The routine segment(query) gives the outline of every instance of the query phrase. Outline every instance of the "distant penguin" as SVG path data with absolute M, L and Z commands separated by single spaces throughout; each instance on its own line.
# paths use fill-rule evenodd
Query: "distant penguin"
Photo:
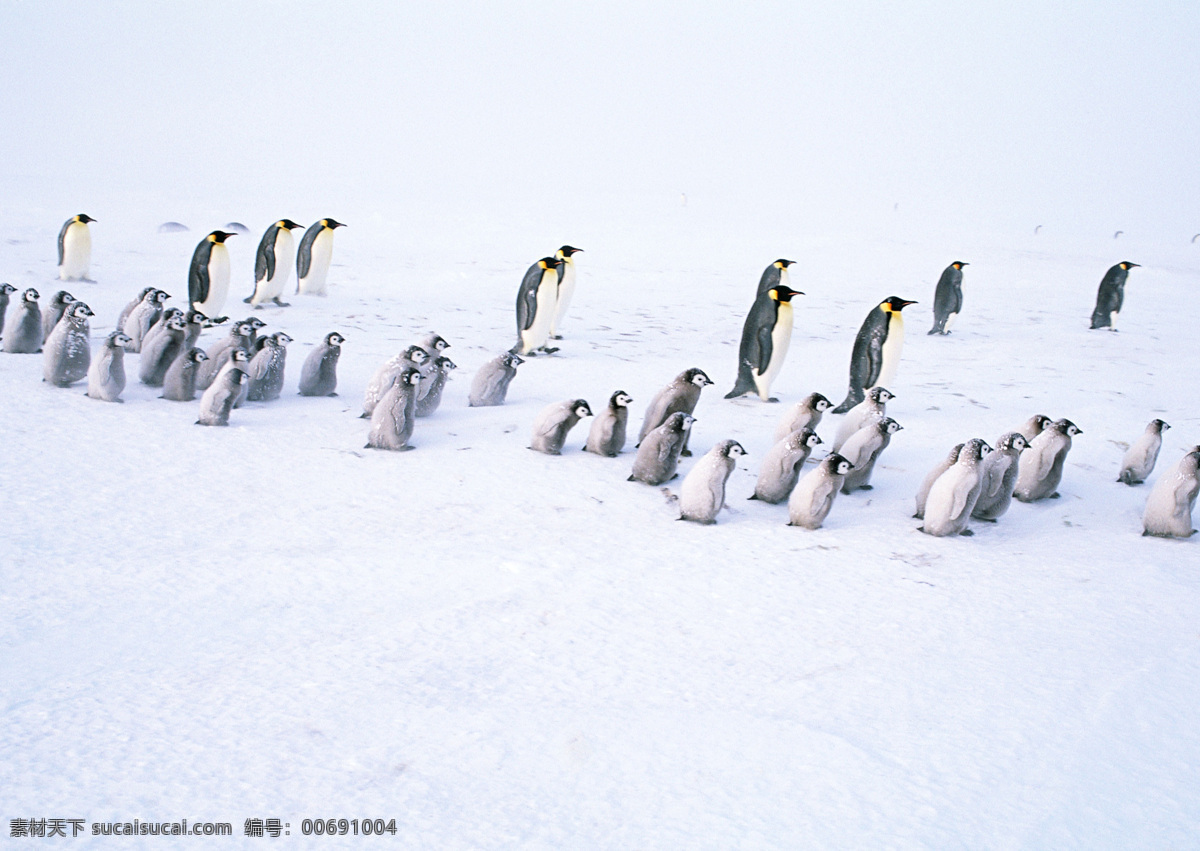
M 123 329 L 125 322 L 128 317 L 142 302 L 148 294 L 156 290 L 156 287 L 148 286 L 143 288 L 135 298 L 125 305 L 120 314 L 115 326 L 116 329 Z
M 39 293 L 35 288 L 27 288 L 22 295 L 21 301 L 14 306 L 7 317 L 2 338 L 3 351 L 9 353 L 35 353 L 41 351 L 43 339 L 40 308 L 38 303 Z
M 558 283 L 558 268 L 564 262 L 552 257 L 545 257 L 533 264 L 526 273 L 519 288 L 516 303 L 516 317 L 518 340 L 512 351 L 520 355 L 536 354 L 537 349 L 551 354 L 559 349 L 546 346 L 554 316 Z
M 724 440 L 717 444 L 697 462 L 681 484 L 679 503 L 681 513 L 678 519 L 705 524 L 715 524 L 717 515 L 724 506 L 727 481 L 735 468 L 737 459 L 747 454 L 742 446 L 736 440 Z
M 749 498 L 773 504 L 786 502 L 797 483 L 804 465 L 815 446 L 823 442 L 810 428 L 803 428 L 789 434 L 772 446 L 764 457 L 753 495 Z
M 1019 429 L 1015 430 L 1025 438 L 1027 444 L 1032 443 L 1033 439 L 1044 430 L 1046 426 L 1053 422 L 1052 418 L 1041 414 L 1031 416 Z
M 831 407 L 830 401 L 822 394 L 813 392 L 788 409 L 777 424 L 773 440 L 776 444 L 793 432 L 806 428 L 815 431 L 822 419 L 823 413 Z
M 882 386 L 876 386 L 867 391 L 862 401 L 848 411 L 844 419 L 840 424 L 831 448 L 832 452 L 840 452 L 841 448 L 849 437 L 870 423 L 880 420 L 886 416 L 886 407 L 888 402 L 895 398 L 891 392 Z
M 91 251 L 91 240 L 88 223 L 97 221 L 84 213 L 69 218 L 63 225 L 58 236 L 58 262 L 59 278 L 64 281 L 79 280 L 89 281 L 88 275 L 90 267 Z
M 152 289 L 125 319 L 121 329 L 132 341 L 127 347 L 127 351 L 137 353 L 141 351 L 144 338 L 163 312 L 163 303 L 171 297 L 168 293 L 158 289 Z
M 1006 513 L 1011 503 L 1019 468 L 1020 453 L 1027 448 L 1028 443 L 1019 432 L 1011 432 L 1002 436 L 995 450 L 985 457 L 983 463 L 983 483 L 980 495 L 972 514 L 974 518 L 991 522 L 995 522 Z
M 223 371 L 204 393 L 200 402 L 199 418 L 196 424 L 208 426 L 228 426 L 230 412 L 247 379 L 246 373 L 240 368 L 232 367 Z
M 293 339 L 283 332 L 276 332 L 265 339 L 265 345 L 252 359 L 247 370 L 248 380 L 247 401 L 274 401 L 280 397 L 285 378 L 286 354 L 286 347 Z
M 290 306 L 279 299 L 293 270 L 295 244 L 291 230 L 303 227 L 288 218 L 277 221 L 267 228 L 257 248 L 255 267 L 255 290 L 243 300 L 258 309 L 265 301 L 271 301 L 281 307 Z
M 626 441 L 628 414 L 628 405 L 634 400 L 622 390 L 617 390 L 611 396 L 606 408 L 593 420 L 584 449 L 589 452 L 608 457 L 615 457 L 620 454 Z
M 405 451 L 414 448 L 408 444 L 414 430 L 416 400 L 420 375 L 417 367 L 407 366 L 392 376 L 392 382 L 373 409 L 370 430 L 366 447 L 396 451 Z
M 1029 502 L 1045 498 L 1058 498 L 1057 488 L 1061 481 L 1065 459 L 1072 445 L 1072 438 L 1083 432 L 1069 420 L 1061 419 L 1048 425 L 1030 444 L 1027 450 L 1021 454 L 1014 496 L 1018 501 Z
M 832 413 L 844 413 L 852 407 L 862 401 L 865 391 L 877 385 L 892 386 L 900 357 L 904 336 L 904 325 L 901 312 L 906 306 L 917 303 L 894 296 L 873 308 L 864 321 L 856 337 L 851 356 L 849 389 L 846 398 Z
M 765 268 L 760 278 L 756 292 L 756 296 L 764 295 L 768 290 L 780 286 L 786 286 L 790 288 L 789 274 L 788 270 L 790 266 L 795 264 L 795 261 L 780 258 Z
M 1155 483 L 1147 500 L 1143 521 L 1143 535 L 1186 538 L 1196 533 L 1192 525 L 1192 515 L 1200 488 L 1200 446 L 1196 446 L 1174 465 L 1163 472 Z
M 376 371 L 364 392 L 363 411 L 361 418 L 370 418 L 377 404 L 392 386 L 395 377 L 409 367 L 417 369 L 417 383 L 411 385 L 416 388 L 413 392 L 419 394 L 419 386 L 422 375 L 421 369 L 429 359 L 429 353 L 422 347 L 414 344 L 409 346 L 402 352 L 385 361 Z
M 798 526 L 814 530 L 820 528 L 827 517 L 846 476 L 854 469 L 847 459 L 836 453 L 831 453 L 799 481 L 788 500 L 789 526 Z
M 181 353 L 169 367 L 164 377 L 162 398 L 174 401 L 189 402 L 194 400 L 196 395 L 196 378 L 198 366 L 208 359 L 203 349 L 193 347 Z
M 310 226 L 302 237 L 296 257 L 296 266 L 298 282 L 296 293 L 301 294 L 327 296 L 327 278 L 331 261 L 334 231 L 338 228 L 346 225 L 331 218 L 323 218 Z
M 559 340 L 563 338 L 559 332 L 570 304 L 575 289 L 576 279 L 576 268 L 574 255 L 584 250 L 564 244 L 556 253 L 555 258 L 561 262 L 557 269 L 557 276 L 556 301 L 554 313 L 549 332 L 550 339 Z
M 1095 308 L 1092 315 L 1090 328 L 1095 329 L 1107 327 L 1116 332 L 1116 319 L 1123 305 L 1124 287 L 1130 269 L 1140 265 L 1128 261 L 1124 261 L 1112 267 L 1105 273 L 1098 290 Z
M 659 485 L 675 477 L 679 458 L 695 419 L 679 410 L 669 415 L 663 424 L 651 430 L 640 442 L 629 481 L 639 481 L 652 485 Z
M 12 293 L 16 292 L 16 288 L 8 283 L 0 283 L 0 337 L 2 337 L 3 330 L 8 307 Z
M 938 334 L 945 335 L 950 333 L 950 329 L 962 309 L 962 268 L 969 263 L 954 260 L 942 273 L 936 286 L 934 300 L 934 323 L 928 335 Z
M 689 368 L 680 374 L 654 396 L 647 408 L 639 435 L 639 445 L 651 431 L 666 421 L 673 413 L 680 412 L 687 414 L 693 414 L 703 388 L 712 384 L 712 380 L 700 368 Z M 682 453 L 685 457 L 692 455 L 687 447 L 687 438 L 689 433 L 685 433 Z
M 582 418 L 592 416 L 592 412 L 587 402 L 582 399 L 575 399 L 549 405 L 540 412 L 533 424 L 530 449 L 547 454 L 560 455 L 568 433 Z
M 983 486 L 982 462 L 992 450 L 985 441 L 977 438 L 965 442 L 955 464 L 939 477 L 930 490 L 925 510 L 924 523 L 920 530 L 932 536 L 973 535 L 968 525 Z
M 745 321 L 739 347 L 738 374 L 735 386 L 724 398 L 732 399 L 755 391 L 762 401 L 777 402 L 777 398 L 770 396 L 770 387 L 781 369 L 789 348 L 793 326 L 792 296 L 804 294 L 780 284 L 757 296 Z
M 71 294 L 64 290 L 59 290 L 50 300 L 42 311 L 42 329 L 43 339 L 48 339 L 55 326 L 68 307 L 76 299 Z
M 237 234 L 216 230 L 207 235 L 197 246 L 193 254 L 189 269 L 189 306 L 210 316 L 219 316 L 228 296 L 230 280 L 230 262 L 228 250 L 224 244 L 227 239 Z
M 439 356 L 432 359 L 435 368 L 431 377 L 427 382 L 423 380 L 419 389 L 415 412 L 417 417 L 426 417 L 434 414 L 440 405 L 445 386 L 449 379 L 449 373 L 458 367 L 449 357 Z
M 894 419 L 886 417 L 881 420 L 870 423 L 854 434 L 842 448 L 841 455 L 851 462 L 853 469 L 846 477 L 843 483 L 843 493 L 849 494 L 856 490 L 869 490 L 873 487 L 869 482 L 877 459 L 890 443 L 892 436 L 903 428 Z
M 212 383 L 218 373 L 229 360 L 231 352 L 238 347 L 249 351 L 250 343 L 250 336 L 254 327 L 249 323 L 244 321 L 233 324 L 227 336 L 210 347 L 206 352 L 207 357 L 205 361 L 200 364 L 196 374 L 197 388 L 201 390 L 207 389 Z
M 946 458 L 941 461 L 928 473 L 919 489 L 915 499 L 916 510 L 913 517 L 917 519 L 923 519 L 928 495 L 933 485 L 942 474 L 956 463 L 960 452 L 964 445 L 960 443 L 954 446 Z
M 68 307 L 63 317 L 45 341 L 43 359 L 43 377 L 45 381 L 59 387 L 66 387 L 86 377 L 91 360 L 89 318 L 94 315 L 87 304 L 75 300 Z
M 1153 470 L 1162 444 L 1162 432 L 1171 427 L 1162 420 L 1156 418 L 1149 423 L 1141 436 L 1132 444 L 1122 460 L 1121 469 L 1117 481 L 1129 485 L 1139 484 L 1145 481 Z
M 299 386 L 299 394 L 303 396 L 336 396 L 337 378 L 337 366 L 345 339 L 339 332 L 330 332 L 325 337 L 322 343 L 313 349 L 307 357 L 303 366 Z
M 87 373 L 88 383 L 87 397 L 108 402 L 123 402 L 120 396 L 126 385 L 126 376 L 124 366 L 125 345 L 128 339 L 121 331 L 113 331 L 108 336 L 90 365 Z
M 143 348 L 139 361 L 139 379 L 142 384 L 153 387 L 162 387 L 167 371 L 181 353 L 185 351 L 186 323 L 184 316 L 180 313 L 169 320 L 168 327 L 151 339 L 150 343 Z
M 517 371 L 516 367 L 525 361 L 514 352 L 505 352 L 482 366 L 474 375 L 468 398 L 468 405 L 472 407 L 498 406 L 504 404 L 509 386 Z

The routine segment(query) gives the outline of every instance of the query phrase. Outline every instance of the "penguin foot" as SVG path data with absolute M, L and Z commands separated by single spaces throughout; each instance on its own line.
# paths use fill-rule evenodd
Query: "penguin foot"
M 974 535 L 973 531 L 969 529 L 965 529 L 960 532 L 960 536 L 965 536 L 969 537 Z
M 631 474 L 627 479 L 626 481 L 636 481 L 635 477 Z
M 371 415 L 364 412 L 364 413 L 360 414 L 359 417 L 361 419 L 369 419 Z
M 329 397 L 336 397 L 338 394 L 336 392 L 332 392 L 326 395 Z
M 560 349 L 557 347 L 549 347 L 543 346 L 539 350 L 547 354 L 551 354 L 556 353 Z
M 1060 493 L 1056 492 L 1052 494 L 1047 498 L 1053 499 L 1057 499 L 1060 498 Z
M 858 489 L 866 491 L 870 491 L 874 487 L 868 484 L 863 484 L 865 485 L 860 485 Z
M 252 295 L 247 297 L 243 299 L 243 302 L 248 304 L 252 302 L 253 298 L 253 293 Z
M 766 399 L 766 402 L 771 403 L 779 403 L 780 400 L 776 397 L 770 397 Z
M 560 335 L 552 335 L 551 334 L 550 339 L 555 340 L 562 340 L 564 336 Z
M 973 519 L 994 524 L 998 522 L 997 518 L 993 518 L 975 517 L 973 515 Z
M 275 304 L 281 307 L 287 307 L 291 305 L 289 303 L 282 302 L 278 296 L 275 296 L 272 300 Z
M 254 305 L 254 309 L 257 310 L 261 310 L 263 309 L 261 304 L 256 304 L 258 305 Z
M 688 449 L 684 449 L 681 453 L 681 456 L 686 457 L 691 457 L 693 453 Z
M 923 514 L 921 513 L 916 513 L 911 517 L 914 519 L 923 519 Z

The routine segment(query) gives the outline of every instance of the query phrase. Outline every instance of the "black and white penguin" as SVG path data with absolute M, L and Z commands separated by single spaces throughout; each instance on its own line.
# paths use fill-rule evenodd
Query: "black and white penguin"
M 189 270 L 189 300 L 191 308 L 202 312 L 209 316 L 219 316 L 228 296 L 230 277 L 230 261 L 228 251 L 224 242 L 235 233 L 217 230 L 207 235 L 197 246 L 193 254 Z
M 969 536 L 973 534 L 968 527 L 984 484 L 983 463 L 992 450 L 984 439 L 970 439 L 962 446 L 955 463 L 938 478 L 930 489 L 924 512 L 924 522 L 920 530 L 932 536 L 941 537 L 956 535 Z
M 1083 433 L 1075 424 L 1066 419 L 1060 419 L 1047 425 L 1044 430 L 1031 441 L 1027 449 L 1019 456 L 1017 480 L 1014 489 L 1014 496 L 1018 501 L 1031 502 L 1045 498 L 1059 498 L 1057 488 L 1061 481 L 1066 457 L 1072 446 L 1072 437 Z
M 86 377 L 91 358 L 90 349 L 90 329 L 89 318 L 94 315 L 87 304 L 75 300 L 68 307 L 62 318 L 45 341 L 43 357 L 43 376 L 45 381 L 59 387 L 66 387 Z
M 775 261 L 765 269 L 761 276 L 755 296 L 760 296 L 766 293 L 769 289 L 779 286 L 790 286 L 788 268 L 796 262 L 782 258 Z
M 950 328 L 961 311 L 962 303 L 962 268 L 969 264 L 963 261 L 953 261 L 942 273 L 936 286 L 934 300 L 934 323 L 928 335 L 938 334 L 945 335 L 950 333 Z
M 593 415 L 588 403 L 582 399 L 572 399 L 550 405 L 543 409 L 533 423 L 531 442 L 529 448 L 546 454 L 559 455 L 569 432 L 583 417 L 589 417 Z
M 132 311 L 136 309 L 142 302 L 148 293 L 155 291 L 156 287 L 148 286 L 143 288 L 137 296 L 125 305 L 120 314 L 115 327 L 117 329 L 123 329 L 126 320 Z
M 863 400 L 865 391 L 877 385 L 891 386 L 898 366 L 904 337 L 904 325 L 901 311 L 907 306 L 916 302 L 892 296 L 870 311 L 859 330 L 852 351 L 848 394 L 842 403 L 834 409 L 832 413 L 844 413 Z
M 127 352 L 139 353 L 150 329 L 158 320 L 164 311 L 164 302 L 169 299 L 170 295 L 160 289 L 151 289 L 137 306 L 129 313 L 120 329 L 132 340 L 127 346 Z
M 41 351 L 43 339 L 40 308 L 38 303 L 39 293 L 35 288 L 27 288 L 23 293 L 20 301 L 7 318 L 3 333 L 2 348 L 5 353 L 35 353 Z
M 240 368 L 232 367 L 223 371 L 204 393 L 200 403 L 199 418 L 195 424 L 209 426 L 228 426 L 230 413 L 247 380 L 247 374 Z M 246 364 L 241 361 L 241 367 Z
M 847 475 L 853 471 L 853 466 L 847 459 L 836 453 L 831 453 L 799 481 L 788 500 L 789 525 L 815 530 L 820 528 L 827 517 Z
M 527 270 L 519 289 L 516 301 L 516 319 L 519 342 L 512 349 L 517 355 L 527 355 L 539 350 L 552 354 L 559 349 L 546 347 L 554 317 L 558 284 L 558 270 L 563 261 L 553 257 L 544 257 L 535 263 Z
M 88 277 L 91 254 L 91 240 L 88 223 L 97 221 L 84 213 L 69 218 L 63 225 L 58 236 L 58 260 L 59 278 L 65 281 L 76 280 L 91 281 Z
M 693 414 L 703 388 L 714 383 L 700 368 L 689 368 L 675 377 L 671 382 L 654 396 L 647 409 L 639 435 L 638 447 L 650 432 L 661 425 L 672 415 L 677 412 Z M 687 448 L 687 438 L 691 431 L 684 434 L 684 444 L 680 451 L 685 457 L 692 455 Z
M 185 315 L 183 311 L 178 308 L 171 307 L 165 308 L 159 317 L 146 333 L 142 341 L 142 350 L 150 349 L 158 335 L 165 331 L 171 320 L 177 317 L 183 319 Z M 186 320 L 183 326 L 186 327 Z
M 418 380 L 413 386 L 418 396 L 420 391 L 420 381 L 423 375 L 421 370 L 430 359 L 428 351 L 416 344 L 409 346 L 402 352 L 392 357 L 378 368 L 364 392 L 363 412 L 360 418 L 370 419 L 378 403 L 393 385 L 395 378 L 408 368 L 416 368 Z
M 1128 261 L 1124 261 L 1112 267 L 1105 273 L 1098 290 L 1095 308 L 1092 315 L 1090 328 L 1095 329 L 1107 327 L 1116 332 L 1116 319 L 1123 305 L 1124 287 L 1130 269 L 1140 265 Z
M 504 404 L 509 385 L 517 373 L 516 367 L 525 361 L 512 351 L 505 352 L 483 365 L 474 375 L 468 397 L 468 405 L 472 407 L 500 406 Z
M 738 397 L 750 392 L 756 392 L 763 401 L 778 402 L 777 398 L 770 396 L 770 386 L 782 367 L 790 344 L 793 326 L 792 296 L 804 294 L 791 288 L 785 284 L 779 284 L 768 289 L 757 297 L 745 321 L 739 348 L 738 374 L 735 386 L 724 398 L 729 399 Z
M 726 483 L 736 466 L 736 459 L 747 454 L 744 448 L 735 440 L 724 440 L 717 444 L 697 462 L 681 484 L 679 500 L 680 514 L 679 519 L 708 525 L 716 522 L 716 517 L 725 504 Z
M 197 367 L 208 359 L 206 353 L 201 349 L 193 347 L 181 353 L 171 365 L 164 376 L 162 398 L 174 401 L 189 402 L 195 400 Z
M 695 421 L 693 417 L 681 411 L 677 411 L 669 415 L 663 423 L 646 434 L 639 444 L 629 481 L 638 481 L 652 485 L 659 485 L 675 477 L 679 459 L 690 434 L 691 427 Z
M 266 230 L 257 248 L 255 267 L 255 290 L 243 301 L 259 308 L 263 302 L 272 301 L 280 307 L 290 306 L 279 299 L 293 270 L 295 245 L 291 230 L 303 227 L 290 219 L 283 219 L 275 222 Z
M 628 405 L 634 400 L 621 389 L 613 393 L 605 409 L 593 420 L 584 450 L 608 457 L 615 457 L 620 454 L 626 441 L 628 417 Z
M 303 396 L 336 396 L 337 378 L 337 365 L 345 338 L 336 331 L 327 334 L 321 344 L 314 348 L 307 357 L 303 366 L 299 386 L 299 394 Z
M 413 434 L 415 422 L 415 404 L 421 376 L 417 367 L 409 366 L 393 376 L 393 380 L 373 410 L 368 440 L 365 447 L 395 451 L 406 451 L 413 448 L 408 442 Z
M 323 218 L 309 227 L 302 238 L 296 255 L 297 293 L 322 296 L 327 296 L 327 277 L 331 261 L 334 231 L 338 228 L 346 225 L 331 218 Z
M 249 365 L 247 372 L 249 378 L 247 394 L 247 401 L 273 401 L 280 397 L 285 378 L 286 347 L 293 339 L 283 332 L 277 332 L 264 339 L 264 345 L 260 351 L 255 354 Z
M 846 477 L 842 486 L 842 492 L 848 494 L 856 490 L 870 490 L 874 487 L 869 484 L 873 469 L 879 456 L 889 446 L 893 435 L 903 427 L 889 416 L 867 424 L 848 439 L 838 454 L 846 458 L 854 468 Z
M 780 419 L 777 425 L 773 439 L 776 444 L 795 431 L 807 428 L 814 431 L 822 420 L 824 412 L 832 406 L 829 400 L 821 394 L 814 392 L 792 406 Z
M 797 483 L 803 466 L 815 446 L 823 442 L 810 428 L 802 428 L 788 433 L 784 438 L 776 442 L 767 452 L 762 463 L 754 492 L 749 499 L 775 504 L 786 501 Z
M 576 282 L 576 268 L 574 255 L 584 250 L 564 244 L 555 254 L 555 258 L 561 261 L 557 271 L 558 277 L 557 281 L 556 302 L 554 313 L 549 332 L 550 339 L 559 340 L 563 338 L 559 332 L 572 298 Z
M 432 358 L 433 371 L 427 379 L 423 378 L 419 391 L 415 411 L 416 417 L 429 417 L 439 408 L 443 393 L 451 371 L 455 370 L 458 366 L 449 358 L 443 355 Z
M 139 363 L 139 379 L 142 384 L 153 387 L 162 387 L 168 369 L 185 349 L 187 324 L 183 313 L 178 313 L 169 320 L 166 328 L 158 334 L 153 336 L 147 344 L 142 347 Z
M 126 376 L 124 366 L 125 345 L 128 341 L 128 337 L 120 331 L 114 331 L 109 334 L 97 355 L 92 361 L 88 370 L 88 385 L 87 396 L 94 399 L 111 402 L 123 402 L 120 396 L 126 385 Z
M 229 334 L 209 348 L 206 353 L 207 358 L 199 367 L 196 378 L 198 389 L 205 390 L 210 386 L 218 373 L 229 361 L 232 351 L 239 348 L 249 351 L 250 337 L 254 327 L 248 322 L 243 321 L 234 324 L 230 329 Z

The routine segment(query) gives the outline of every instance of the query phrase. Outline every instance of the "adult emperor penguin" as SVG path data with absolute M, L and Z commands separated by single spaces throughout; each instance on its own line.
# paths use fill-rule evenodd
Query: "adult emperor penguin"
M 94 399 L 111 402 L 123 402 L 120 396 L 126 385 L 126 376 L 124 366 L 125 345 L 129 338 L 120 331 L 114 331 L 109 334 L 97 355 L 92 361 L 88 370 L 88 385 L 87 396 Z
M 616 457 L 623 449 L 626 439 L 628 416 L 628 405 L 634 400 L 621 389 L 613 393 L 605 409 L 593 420 L 584 449 L 589 452 L 608 457 Z
M 281 307 L 290 306 L 279 298 L 292 272 L 295 245 L 291 230 L 303 227 L 289 219 L 283 219 L 272 224 L 265 232 L 257 248 L 255 267 L 255 290 L 243 301 L 259 308 L 264 301 L 271 301 Z
M 891 386 L 898 366 L 904 337 L 904 325 L 901 312 L 906 306 L 917 303 L 893 296 L 872 309 L 864 321 L 856 337 L 851 356 L 849 390 L 845 399 L 832 413 L 844 413 L 852 407 L 862 401 L 865 391 L 877 385 Z
M 90 267 L 91 249 L 91 240 L 88 223 L 97 221 L 84 213 L 69 218 L 63 225 L 58 236 L 58 260 L 59 278 L 64 281 L 77 280 L 89 281 L 88 275 Z
M 775 261 L 766 268 L 762 274 L 756 292 L 756 297 L 764 295 L 769 290 L 778 286 L 790 286 L 788 268 L 796 262 L 782 258 Z
M 327 295 L 327 276 L 331 261 L 334 231 L 338 228 L 347 226 L 331 218 L 323 218 L 310 226 L 302 237 L 296 257 L 296 268 L 298 281 L 296 293 L 323 296 Z
M 703 388 L 714 383 L 700 368 L 689 368 L 675 377 L 672 382 L 657 393 L 648 406 L 639 435 L 639 445 L 646 435 L 666 421 L 675 412 L 693 414 Z M 685 432 L 681 453 L 686 457 L 692 454 L 687 448 L 687 439 L 690 432 Z
M 1112 267 L 1105 273 L 1098 290 L 1095 308 L 1092 315 L 1090 328 L 1095 329 L 1107 327 L 1116 332 L 1116 319 L 1123 305 L 1124 287 L 1130 269 L 1140 265 L 1128 261 L 1124 261 Z
M 39 293 L 35 288 L 28 288 L 23 292 L 21 300 L 12 310 L 6 320 L 2 341 L 3 351 L 9 353 L 35 353 L 41 351 L 43 339 L 40 308 L 38 303 Z
M 415 419 L 415 406 L 420 378 L 419 370 L 413 366 L 407 366 L 393 376 L 393 381 L 375 407 L 371 416 L 371 425 L 366 448 L 406 451 L 413 448 L 408 442 L 413 434 Z
M 1027 450 L 1021 454 L 1014 496 L 1018 501 L 1029 502 L 1045 498 L 1058 498 L 1057 488 L 1061 480 L 1066 457 L 1072 445 L 1072 438 L 1082 432 L 1075 424 L 1065 419 L 1060 419 L 1048 425 L 1030 444 Z
M 299 386 L 299 394 L 303 396 L 336 396 L 337 376 L 336 370 L 345 338 L 336 331 L 327 334 L 321 344 L 314 348 L 307 357 L 303 366 Z
M 519 355 L 536 354 L 535 350 L 553 353 L 559 349 L 546 346 L 554 316 L 558 283 L 558 269 L 564 261 L 551 257 L 544 257 L 530 267 L 523 278 L 516 298 L 516 321 L 519 340 L 512 350 Z
M 991 447 L 983 440 L 976 438 L 966 442 L 959 453 L 956 463 L 938 478 L 930 490 L 924 513 L 924 523 L 920 530 L 932 536 L 973 535 L 968 525 L 983 485 L 982 462 L 991 451 Z
M 983 483 L 979 498 L 972 514 L 974 518 L 991 522 L 995 522 L 1006 513 L 1011 503 L 1019 468 L 1020 454 L 1028 445 L 1023 435 L 1017 432 L 1009 432 L 1001 437 L 995 450 L 986 456 L 983 462 Z
M 724 440 L 717 444 L 697 462 L 681 484 L 679 503 L 681 513 L 678 519 L 707 524 L 715 524 L 717 515 L 724 506 L 727 481 L 735 468 L 737 459 L 747 454 L 743 447 L 735 440 Z
M 11 296 L 17 289 L 8 283 L 0 283 L 0 334 L 2 336 L 7 310 Z
M 223 243 L 235 233 L 217 230 L 207 235 L 197 246 L 193 254 L 189 270 L 189 293 L 190 307 L 211 316 L 219 316 L 228 295 L 230 279 L 230 263 L 228 250 Z
M 789 347 L 793 326 L 793 309 L 791 303 L 792 296 L 804 294 L 781 283 L 758 295 L 745 321 L 739 348 L 738 374 L 735 386 L 724 398 L 730 399 L 755 391 L 763 401 L 778 402 L 777 398 L 770 396 L 770 386 L 781 369 Z
M 639 444 L 629 481 L 639 481 L 652 485 L 659 485 L 675 477 L 679 458 L 690 433 L 694 418 L 678 410 L 669 416 L 663 424 L 649 432 Z
M 91 358 L 90 349 L 90 329 L 89 318 L 94 315 L 86 303 L 74 301 L 68 307 L 62 318 L 45 341 L 43 359 L 43 376 L 45 381 L 59 387 L 66 387 L 86 377 Z
M 181 353 L 168 369 L 164 377 L 162 398 L 174 401 L 189 402 L 195 400 L 197 367 L 208 359 L 206 353 L 201 349 L 193 347 Z
M 847 459 L 836 453 L 831 453 L 799 481 L 788 500 L 789 526 L 798 526 L 814 530 L 820 528 L 827 517 L 846 476 L 854 469 Z
M 555 309 L 549 332 L 550 339 L 558 340 L 562 339 L 560 329 L 574 292 L 576 279 L 576 267 L 573 255 L 584 250 L 564 244 L 555 254 L 555 259 L 561 260 L 557 270 L 558 276 Z
M 499 406 L 504 404 L 509 386 L 517 371 L 516 367 L 525 361 L 514 352 L 504 352 L 481 367 L 474 375 L 468 397 L 468 405 L 472 407 Z
M 803 466 L 815 446 L 823 442 L 810 428 L 803 428 L 790 433 L 770 448 L 764 458 L 753 494 L 748 498 L 776 504 L 786 501 L 797 484 Z
M 560 455 L 568 433 L 582 418 L 592 416 L 592 411 L 585 399 L 572 399 L 550 405 L 543 409 L 533 423 L 530 449 L 552 455 Z
M 252 358 L 247 371 L 249 379 L 247 394 L 247 401 L 274 401 L 280 397 L 285 378 L 286 347 L 293 339 L 283 332 L 277 332 L 265 338 L 265 346 Z
M 964 445 L 960 443 L 954 446 L 950 451 L 947 457 L 940 462 L 928 473 L 921 485 L 915 498 L 916 510 L 913 517 L 917 519 L 923 519 L 929 492 L 938 478 L 957 462 L 960 453 Z
M 1162 443 L 1162 432 L 1171 427 L 1162 420 L 1156 418 L 1149 423 L 1143 433 L 1130 447 L 1123 459 L 1119 476 L 1117 481 L 1129 485 L 1141 484 L 1153 471 Z
M 1192 525 L 1192 515 L 1200 488 L 1200 446 L 1196 446 L 1172 467 L 1164 471 L 1154 485 L 1148 498 L 1143 519 L 1144 530 L 1143 535 L 1186 538 L 1196 533 Z
M 66 311 L 68 307 L 75 299 L 71 294 L 64 290 L 60 290 L 52 297 L 47 305 L 41 312 L 43 339 L 48 339 L 55 326 Z
M 888 402 L 895 398 L 891 392 L 882 386 L 876 386 L 868 390 L 863 400 L 848 412 L 840 424 L 831 448 L 835 452 L 840 452 L 841 448 L 851 436 L 865 426 L 886 416 L 886 407 Z
M 938 334 L 945 335 L 950 333 L 950 328 L 961 311 L 962 303 L 962 268 L 969 264 L 963 261 L 953 261 L 942 273 L 936 286 L 934 300 L 934 323 L 928 335 Z

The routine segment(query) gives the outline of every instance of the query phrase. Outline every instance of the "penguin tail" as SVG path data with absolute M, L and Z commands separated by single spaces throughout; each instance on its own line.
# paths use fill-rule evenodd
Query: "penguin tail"
M 753 392 L 758 392 L 752 375 L 745 364 L 741 363 L 739 366 L 737 380 L 734 387 L 724 398 L 731 399 Z
M 830 412 L 836 414 L 846 413 L 856 405 L 863 401 L 864 393 L 862 389 L 851 387 L 844 401 Z

